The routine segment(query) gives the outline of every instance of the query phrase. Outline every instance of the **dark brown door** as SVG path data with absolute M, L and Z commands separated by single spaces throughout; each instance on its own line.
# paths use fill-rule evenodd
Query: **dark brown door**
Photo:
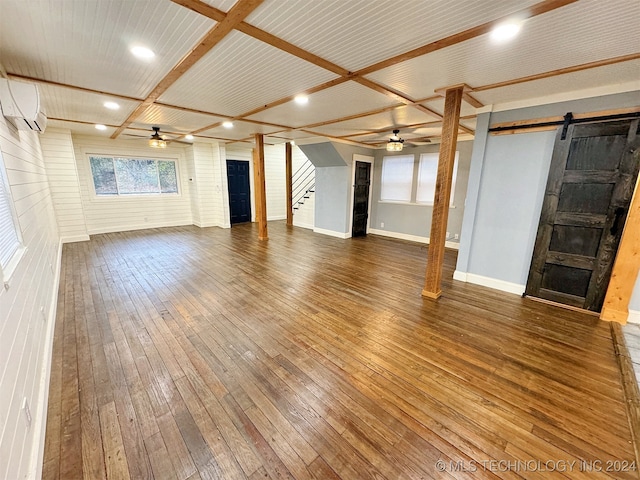
M 370 178 L 371 163 L 356 161 L 354 189 L 354 204 L 353 211 L 352 234 L 353 237 L 366 235 L 366 231 L 368 219 Z
M 609 281 L 612 268 L 638 173 L 638 125 L 638 120 L 601 123 L 577 124 L 569 126 L 564 139 L 560 130 L 556 139 L 526 291 L 529 295 L 593 311 L 600 311 Z

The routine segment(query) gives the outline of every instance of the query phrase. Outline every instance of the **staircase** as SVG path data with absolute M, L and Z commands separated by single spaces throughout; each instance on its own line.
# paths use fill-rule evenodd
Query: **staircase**
M 292 202 L 294 213 L 302 207 L 315 191 L 315 166 L 307 159 L 296 171 L 293 175 L 292 182 Z

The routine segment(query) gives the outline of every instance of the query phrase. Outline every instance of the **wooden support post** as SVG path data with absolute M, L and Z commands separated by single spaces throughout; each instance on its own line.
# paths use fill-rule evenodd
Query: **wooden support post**
M 445 245 L 452 179 L 457 142 L 461 103 L 462 102 L 464 86 L 457 86 L 446 90 L 445 97 L 445 106 L 442 131 L 442 142 L 440 146 L 435 192 L 425 278 L 425 283 L 422 295 L 429 298 L 436 299 L 441 295 L 441 279 Z
M 292 183 L 292 146 L 290 142 L 286 142 L 285 147 L 285 156 L 286 178 L 286 221 L 287 225 L 293 225 Z
M 263 134 L 255 134 L 255 147 L 253 152 L 254 174 L 255 197 L 256 209 L 256 218 L 259 227 L 258 240 L 268 240 L 267 219 L 266 194 L 265 183 L 264 150 L 264 138 Z
M 623 232 L 622 238 L 620 242 L 600 317 L 601 320 L 614 321 L 623 324 L 627 324 L 629 302 L 631 298 L 640 268 L 640 194 L 639 190 L 640 182 L 639 177 L 631 203 Z

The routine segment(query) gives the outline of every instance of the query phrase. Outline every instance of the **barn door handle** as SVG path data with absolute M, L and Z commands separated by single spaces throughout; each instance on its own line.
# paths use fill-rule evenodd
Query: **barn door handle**
M 610 230 L 611 235 L 616 235 L 618 232 L 620 225 L 620 223 L 622 219 L 625 212 L 625 209 L 621 207 L 617 207 L 615 211 L 615 216 L 613 224 Z

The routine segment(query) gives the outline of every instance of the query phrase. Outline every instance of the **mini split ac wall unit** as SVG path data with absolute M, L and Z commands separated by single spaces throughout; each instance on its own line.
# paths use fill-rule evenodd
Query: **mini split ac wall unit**
M 19 130 L 29 130 L 43 133 L 46 127 L 47 118 L 41 109 L 39 92 L 37 86 L 34 84 L 16 81 L 0 78 L 0 105 L 3 116 L 11 119 Z

